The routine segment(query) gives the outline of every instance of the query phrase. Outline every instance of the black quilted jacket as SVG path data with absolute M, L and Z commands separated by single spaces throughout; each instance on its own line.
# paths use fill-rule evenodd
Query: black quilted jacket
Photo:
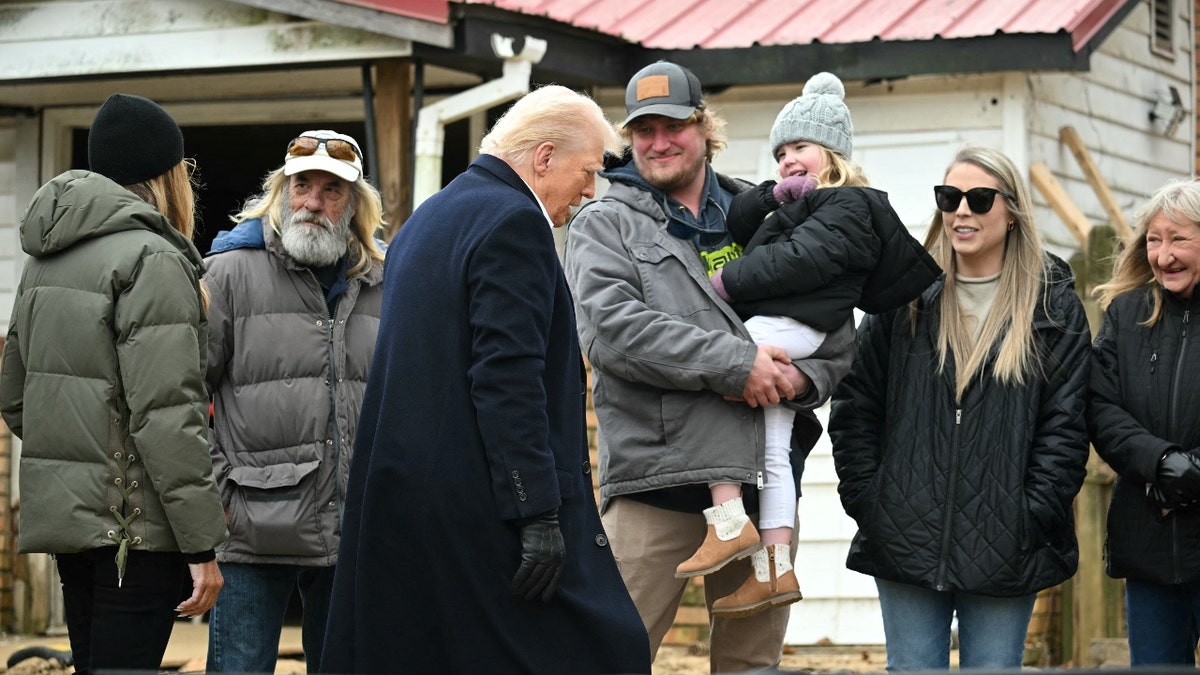
M 942 273 L 934 260 L 910 233 L 891 206 L 885 192 L 869 188 L 849 187 L 817 189 L 799 200 L 780 206 L 771 194 L 774 181 L 768 181 L 733 197 L 727 222 L 732 237 L 745 247 L 745 254 L 726 263 L 722 275 L 725 287 L 733 299 L 733 308 L 744 318 L 755 315 L 784 315 L 828 334 L 849 321 L 856 306 L 868 313 L 882 313 L 911 303 Z
M 1118 474 L 1108 514 L 1106 556 L 1108 574 L 1162 584 L 1176 584 L 1200 581 L 1200 504 L 1172 512 L 1166 517 L 1157 516 L 1146 495 L 1146 485 L 1154 480 L 1158 461 L 1169 448 L 1200 453 L 1200 318 L 1200 297 L 1194 294 L 1189 302 L 1165 292 L 1163 318 L 1153 327 L 1138 325 L 1150 315 L 1148 293 L 1139 291 L 1122 294 L 1110 305 L 1093 346 L 1093 363 L 1087 416 L 1089 431 L 1098 453 Z
M 909 308 L 865 318 L 859 328 L 856 364 L 834 395 L 829 430 L 843 507 L 859 526 L 847 559 L 848 568 L 874 576 L 931 589 L 1010 597 L 1026 595 L 1062 582 L 1075 572 L 1078 556 L 1071 503 L 1083 482 L 1088 451 L 1083 413 L 1088 379 L 1090 334 L 1082 305 L 1074 290 L 1070 268 L 1051 256 L 1050 279 L 1034 323 L 1040 369 L 1021 386 L 1004 386 L 992 377 L 992 363 L 967 388 L 961 405 L 955 406 L 953 363 L 937 374 L 937 301 L 945 283 L 942 278 L 920 297 L 914 337 Z

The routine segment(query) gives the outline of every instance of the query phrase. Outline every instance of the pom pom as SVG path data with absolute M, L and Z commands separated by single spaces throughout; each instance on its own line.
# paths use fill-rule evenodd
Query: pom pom
M 828 72 L 821 72 L 812 76 L 806 83 L 803 89 L 803 96 L 826 95 L 835 95 L 839 99 L 845 99 L 845 90 L 842 81 L 836 76 Z

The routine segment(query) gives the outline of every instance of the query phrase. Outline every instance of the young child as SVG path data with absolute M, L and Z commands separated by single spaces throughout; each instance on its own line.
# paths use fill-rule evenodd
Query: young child
M 731 235 L 745 249 L 742 256 L 729 261 L 710 278 L 716 292 L 738 312 L 756 343 L 784 347 L 793 361 L 811 356 L 827 334 L 847 322 L 856 306 L 869 313 L 887 312 L 913 301 L 942 271 L 892 210 L 885 193 L 870 188 L 860 169 L 851 162 L 852 126 L 841 80 L 829 73 L 817 73 L 806 83 L 802 95 L 783 107 L 769 133 L 781 181 L 770 181 L 734 197 L 727 222 Z M 677 579 L 713 573 L 732 561 L 752 555 L 753 573 L 736 592 L 713 603 L 712 614 L 729 617 L 747 616 L 802 599 L 789 555 L 797 504 L 796 485 L 789 457 L 794 410 L 780 404 L 765 408 L 766 479 L 761 488 L 758 532 L 745 513 L 739 483 L 710 484 L 714 506 L 704 511 L 710 530 L 698 551 L 677 567 Z

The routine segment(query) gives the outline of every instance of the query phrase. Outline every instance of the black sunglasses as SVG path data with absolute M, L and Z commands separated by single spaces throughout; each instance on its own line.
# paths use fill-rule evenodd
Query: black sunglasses
M 955 187 L 946 185 L 934 186 L 935 199 L 938 209 L 943 212 L 956 212 L 965 194 L 969 209 L 976 214 L 986 214 L 992 209 L 996 195 L 1000 195 L 1011 200 L 1016 198 L 1012 195 L 999 189 L 984 187 L 978 187 L 963 191 Z

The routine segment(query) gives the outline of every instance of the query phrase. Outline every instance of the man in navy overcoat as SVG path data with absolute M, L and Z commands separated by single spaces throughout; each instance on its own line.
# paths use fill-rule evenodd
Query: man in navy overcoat
M 593 498 L 584 416 L 586 387 L 571 298 L 554 246 L 551 226 L 563 226 L 581 199 L 592 196 L 605 149 L 616 150 L 620 142 L 594 101 L 562 87 L 546 86 L 519 99 L 483 140 L 480 157 L 462 174 L 420 206 L 391 243 L 385 265 L 384 306 L 351 469 L 341 543 L 321 670 L 327 673 L 650 673 L 648 636 L 618 573 Z

